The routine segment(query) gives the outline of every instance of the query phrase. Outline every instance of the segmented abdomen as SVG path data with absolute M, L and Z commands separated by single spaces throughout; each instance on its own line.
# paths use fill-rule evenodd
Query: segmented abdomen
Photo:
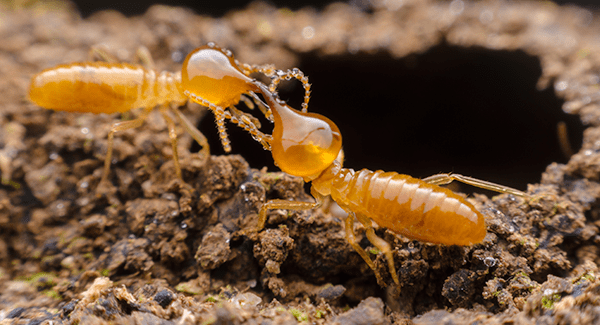
M 136 65 L 126 64 L 112 64 L 101 62 L 91 62 L 61 65 L 43 71 L 33 77 L 29 91 L 29 97 L 31 101 L 42 107 L 56 110 L 80 112 L 105 113 L 124 112 L 137 107 L 147 107 L 156 105 L 155 72 Z
M 375 221 L 378 225 L 411 238 L 429 242 L 450 245 L 469 245 L 483 241 L 486 231 L 483 216 L 475 209 L 473 205 L 460 196 L 447 189 L 404 175 L 393 172 L 378 171 L 374 172 L 364 169 L 356 173 L 350 169 L 343 169 L 333 183 L 332 198 L 342 205 L 346 205 L 350 210 L 364 215 Z

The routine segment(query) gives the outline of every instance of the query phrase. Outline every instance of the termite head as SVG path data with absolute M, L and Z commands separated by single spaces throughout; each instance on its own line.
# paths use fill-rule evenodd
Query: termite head
M 198 48 L 191 52 L 184 61 L 182 68 L 182 84 L 186 95 L 193 101 L 206 106 L 210 104 L 225 108 L 235 105 L 239 102 L 241 95 L 250 91 L 258 90 L 255 80 L 245 75 L 236 63 L 232 55 L 213 45 L 209 45 Z
M 274 126 L 271 143 L 272 157 L 281 170 L 289 174 L 302 177 L 306 180 L 311 180 L 316 178 L 333 163 L 340 152 L 342 143 L 341 133 L 335 123 L 320 114 L 299 112 L 277 99 L 263 88 L 262 92 L 273 113 L 274 121 Z

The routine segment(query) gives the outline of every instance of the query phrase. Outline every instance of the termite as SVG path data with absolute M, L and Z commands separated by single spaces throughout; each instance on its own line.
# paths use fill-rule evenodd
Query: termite
M 302 177 L 305 182 L 312 182 L 311 192 L 317 202 L 273 200 L 264 203 L 260 209 L 257 230 L 264 228 L 268 210 L 276 209 L 305 210 L 319 207 L 328 195 L 349 214 L 345 222 L 346 239 L 374 272 L 379 281 L 383 279 L 366 251 L 358 244 L 354 229 L 355 218 L 364 226 L 368 240 L 382 252 L 387 260 L 391 276 L 395 284 L 399 282 L 390 245 L 375 234 L 372 221 L 389 230 L 413 239 L 438 244 L 467 246 L 481 242 L 487 234 L 483 215 L 465 198 L 445 188 L 438 186 L 457 181 L 490 190 L 525 197 L 526 193 L 505 186 L 457 174 L 438 174 L 421 180 L 394 172 L 372 171 L 364 169 L 357 172 L 343 167 L 342 136 L 336 124 L 323 115 L 296 110 L 280 100 L 272 84 L 270 88 L 261 82 L 247 77 L 240 78 L 232 77 L 244 75 L 239 65 L 224 51 L 215 49 L 208 53 L 197 52 L 192 55 L 199 61 L 203 61 L 205 84 L 220 83 L 220 87 L 243 84 L 247 91 L 262 94 L 274 122 L 273 134 L 252 133 L 254 137 L 270 150 L 275 163 L 281 170 L 291 175 Z M 192 94 L 187 94 L 190 98 L 201 97 L 212 105 L 227 101 L 219 91 L 203 88 Z
M 214 112 L 223 147 L 227 153 L 231 150 L 225 129 L 224 120 L 228 119 L 254 134 L 261 125 L 252 115 L 236 110 L 234 106 L 242 99 L 252 109 L 252 102 L 247 96 L 246 82 L 250 73 L 258 71 L 268 75 L 272 73 L 269 66 L 256 66 L 244 65 L 245 70 L 236 70 L 236 74 L 224 77 L 224 84 L 206 84 L 204 67 L 190 55 L 185 59 L 180 72 L 157 72 L 153 67 L 153 62 L 147 50 L 139 52 L 139 56 L 147 61 L 147 66 L 124 63 L 116 63 L 107 53 L 92 49 L 112 62 L 87 62 L 64 64 L 44 70 L 32 77 L 28 94 L 29 100 L 41 107 L 60 111 L 90 113 L 123 113 L 136 108 L 143 108 L 139 117 L 134 120 L 115 122 L 110 129 L 103 173 L 100 184 L 107 180 L 110 169 L 113 147 L 114 133 L 141 126 L 153 109 L 158 106 L 168 125 L 177 177 L 183 180 L 178 158 L 177 139 L 174 121 L 169 112 L 175 115 L 186 131 L 202 146 L 201 153 L 204 159 L 209 159 L 209 147 L 205 136 L 177 109 L 191 98 L 187 96 L 198 89 L 206 89 L 217 95 L 209 98 L 216 106 L 195 97 L 191 99 L 208 107 Z M 193 53 L 206 53 L 212 49 L 211 44 L 197 49 Z M 255 94 L 252 98 L 261 109 L 268 112 Z M 224 55 L 222 59 L 228 61 L 233 59 Z

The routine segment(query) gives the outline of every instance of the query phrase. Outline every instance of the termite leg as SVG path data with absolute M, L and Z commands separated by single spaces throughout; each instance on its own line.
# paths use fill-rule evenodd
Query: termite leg
M 367 264 L 373 271 L 378 281 L 379 282 L 383 283 L 380 275 L 373 262 L 366 251 L 359 245 L 355 235 L 354 228 L 354 222 L 355 216 L 354 212 L 347 210 L 349 214 L 345 221 L 345 225 L 346 239 L 353 248 L 363 259 Z
M 565 158 L 569 159 L 573 154 L 573 150 L 570 143 L 569 138 L 568 132 L 567 125 L 564 121 L 559 121 L 557 124 L 557 134 L 559 146 Z
M 136 51 L 136 57 L 143 66 L 148 69 L 154 70 L 155 66 L 155 64 L 151 54 L 147 47 L 143 46 L 140 46 Z
M 177 145 L 177 136 L 175 128 L 175 124 L 168 114 L 165 106 L 161 106 L 160 111 L 167 124 L 169 132 L 169 137 L 171 141 L 173 156 L 175 167 L 176 174 L 179 179 L 183 181 L 181 169 L 179 161 Z
M 142 112 L 141 116 L 133 120 L 117 122 L 113 124 L 108 135 L 107 150 L 106 158 L 105 159 L 103 175 L 100 181 L 100 184 L 104 183 L 107 180 L 110 169 L 111 162 L 114 142 L 114 134 L 117 132 L 139 127 L 141 126 L 148 116 L 152 109 L 153 108 L 145 108 Z
M 112 54 L 104 47 L 95 46 L 90 49 L 88 55 L 91 61 L 98 60 L 110 63 L 117 63 L 121 61 Z M 150 52 L 145 46 L 140 46 L 137 50 L 135 55 L 136 61 L 139 61 L 145 68 L 150 69 L 154 69 L 155 65 Z
M 88 56 L 91 61 L 101 61 L 109 63 L 116 63 L 121 61 L 117 59 L 117 58 L 106 49 L 105 46 L 94 46 L 88 51 Z
M 203 164 L 209 160 L 210 156 L 210 151 L 208 142 L 206 138 L 189 120 L 177 107 L 171 106 L 171 110 L 177 117 L 185 129 L 192 137 L 202 148 L 199 152 L 202 156 Z
M 453 181 L 458 181 L 466 184 L 485 189 L 501 193 L 505 193 L 510 194 L 521 197 L 527 197 L 527 194 L 523 192 L 513 188 L 483 180 L 477 179 L 472 177 L 449 173 L 447 174 L 439 174 L 433 175 L 423 179 L 422 180 L 430 184 L 437 185 L 445 185 L 450 183 Z
M 260 210 L 259 214 L 259 218 L 257 226 L 257 232 L 263 229 L 265 225 L 267 217 L 267 211 L 275 209 L 296 210 L 308 210 L 320 207 L 324 200 L 324 196 L 311 189 L 311 193 L 312 193 L 316 201 L 315 203 L 298 201 L 290 201 L 278 199 L 269 201 L 263 204 Z
M 395 267 L 392 251 L 390 244 L 375 234 L 372 224 L 371 220 L 365 216 L 360 214 L 356 214 L 356 218 L 363 224 L 366 230 L 366 235 L 369 241 L 378 249 L 383 253 L 387 260 L 390 273 L 394 282 L 399 286 L 399 281 Z

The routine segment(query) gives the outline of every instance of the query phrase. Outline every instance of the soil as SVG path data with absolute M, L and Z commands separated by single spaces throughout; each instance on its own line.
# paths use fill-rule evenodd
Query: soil
M 114 11 L 103 11 L 83 20 L 66 2 L 26 2 L 3 9 L 0 18 L 0 103 L 0 172 L 0 324 L 94 324 L 115 323 L 150 324 L 429 324 L 496 323 L 587 324 L 600 322 L 599 237 L 600 215 L 600 115 L 598 23 L 591 12 L 573 6 L 559 7 L 549 2 L 459 1 L 413 1 L 374 1 L 370 8 L 358 9 L 346 4 L 334 4 L 319 12 L 309 8 L 293 12 L 257 3 L 218 18 L 197 15 L 183 8 L 153 6 L 144 15 L 128 18 Z M 552 162 L 541 175 L 541 183 L 527 185 L 528 198 L 474 194 L 468 198 L 485 216 L 488 232 L 483 242 L 469 247 L 435 245 L 411 240 L 380 228 L 376 233 L 392 245 L 401 285 L 392 282 L 385 259 L 364 237 L 360 244 L 369 251 L 383 277 L 381 283 L 344 238 L 343 215 L 332 205 L 312 211 L 270 211 L 266 229 L 256 233 L 257 212 L 263 201 L 276 198 L 310 201 L 302 180 L 279 172 L 253 169 L 240 154 L 211 156 L 207 163 L 193 149 L 191 137 L 178 128 L 180 158 L 185 184 L 176 178 L 167 127 L 159 112 L 154 112 L 142 127 L 117 134 L 109 186 L 96 196 L 107 145 L 108 129 L 120 116 L 66 113 L 40 109 L 25 99 L 31 75 L 60 63 L 86 61 L 91 48 L 99 45 L 123 61 L 131 61 L 140 45 L 150 49 L 158 70 L 177 71 L 185 54 L 210 40 L 234 51 L 239 61 L 287 68 L 296 65 L 300 54 L 311 52 L 325 57 L 384 51 L 396 59 L 420 53 L 442 42 L 460 47 L 481 47 L 491 51 L 520 50 L 539 59 L 541 66 L 540 89 L 553 85 L 556 95 L 566 100 L 563 111 L 578 115 L 585 126 L 582 147 L 563 164 Z M 197 125 L 206 111 L 190 103 L 181 110 Z

